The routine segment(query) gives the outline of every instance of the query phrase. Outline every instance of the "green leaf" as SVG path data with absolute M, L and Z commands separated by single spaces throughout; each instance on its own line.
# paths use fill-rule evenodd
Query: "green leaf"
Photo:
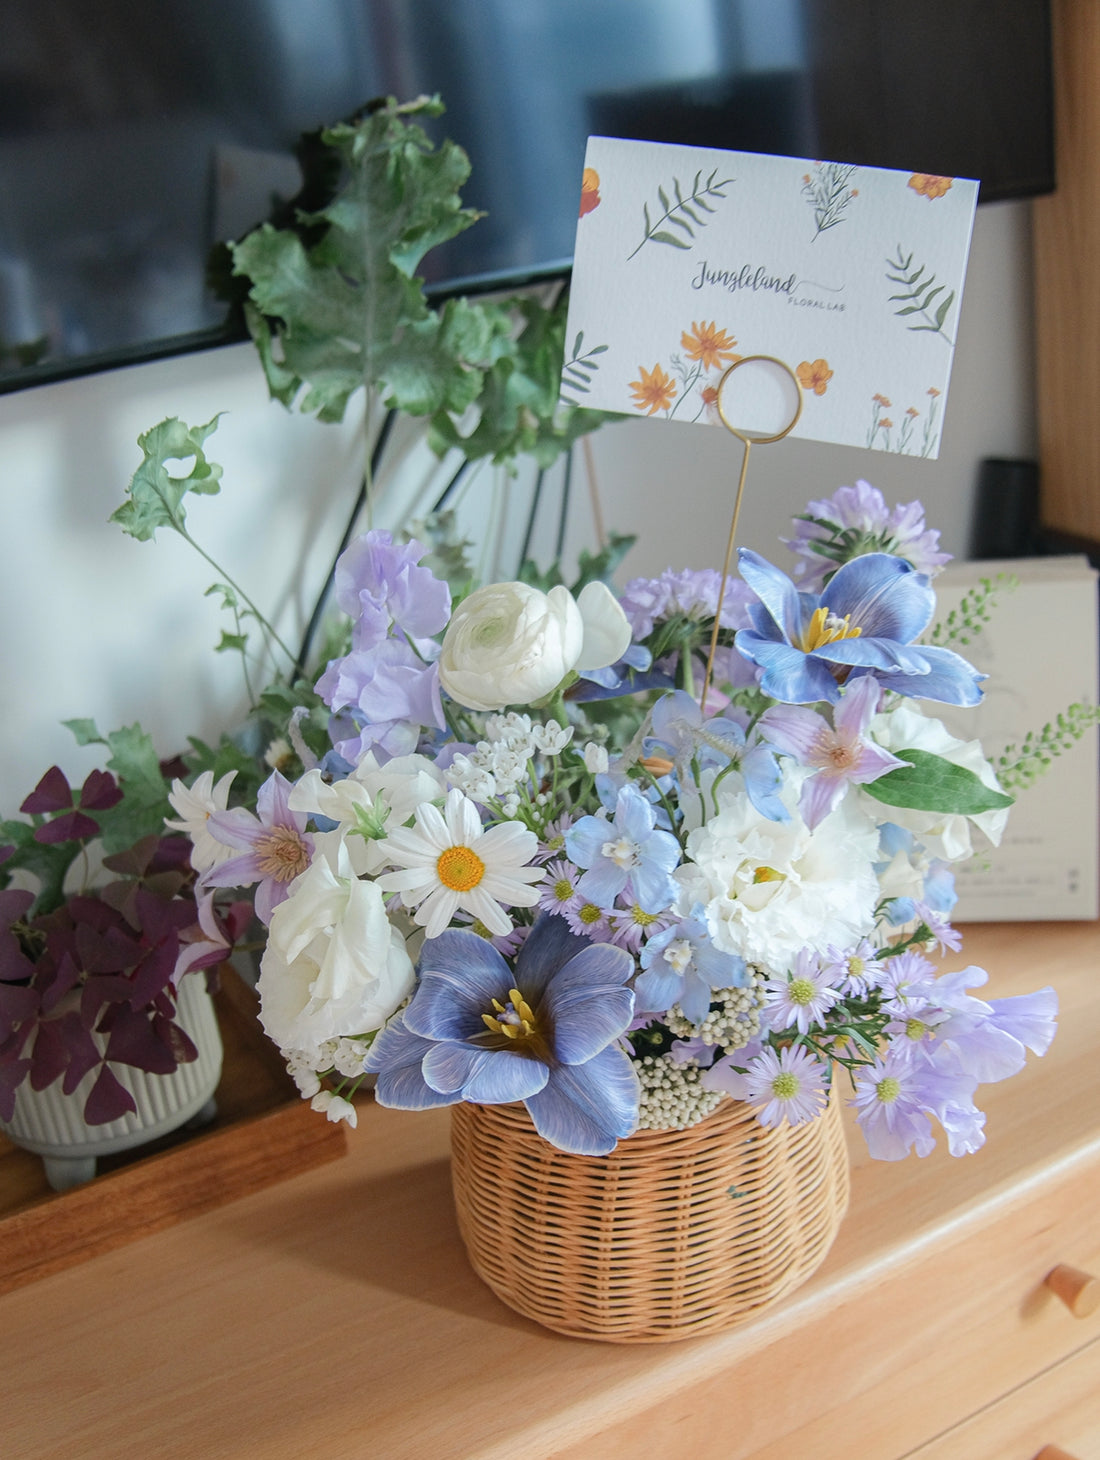
M 222 468 L 206 458 L 202 445 L 216 428 L 220 416 L 216 416 L 204 426 L 190 427 L 177 418 L 166 419 L 138 438 L 144 460 L 129 484 L 127 501 L 112 514 L 109 520 L 119 523 L 128 534 L 142 541 L 151 540 L 159 527 L 170 527 L 182 532 L 185 522 L 183 499 L 188 492 L 210 495 L 219 493 Z M 186 476 L 172 476 L 167 463 L 185 461 L 193 457 L 195 461 Z
M 99 732 L 94 720 L 90 719 L 73 719 L 64 721 L 61 723 L 71 731 L 78 745 L 82 746 L 95 743 L 106 744 L 104 737 Z
M 106 740 L 111 752 L 106 765 L 119 779 L 123 793 L 123 801 L 99 815 L 104 851 L 109 854 L 124 850 L 145 835 L 163 835 L 165 817 L 173 814 L 167 798 L 168 786 L 161 771 L 151 737 L 137 724 L 107 733 Z
M 1013 797 L 987 787 L 974 772 L 931 753 L 915 749 L 904 749 L 895 753 L 908 764 L 862 786 L 871 797 L 886 805 L 919 810 L 974 816 L 987 811 L 1009 807 L 1015 802 Z
M 230 651 L 243 652 L 247 649 L 248 638 L 247 634 L 236 634 L 223 630 L 219 641 L 214 647 L 214 652 L 220 653 Z
M 575 594 L 592 581 L 609 581 L 611 577 L 636 541 L 637 536 L 611 533 L 606 546 L 595 556 L 583 548 L 578 555 L 578 577 L 570 590 Z
M 654 241 L 673 246 L 679 249 L 690 249 L 691 245 L 663 230 L 659 230 L 651 235 L 651 241 Z
M 39 884 L 35 900 L 30 910 L 32 916 L 51 911 L 64 901 L 63 886 L 68 869 L 81 851 L 80 843 L 69 842 L 46 845 L 34 840 L 34 826 L 26 821 L 8 820 L 0 822 L 0 845 L 13 846 L 16 852 L 0 868 L 0 886 L 8 886 L 10 870 L 21 869 L 31 874 Z
M 658 197 L 662 207 L 667 215 L 670 208 L 670 201 L 666 193 L 663 188 L 658 186 Z

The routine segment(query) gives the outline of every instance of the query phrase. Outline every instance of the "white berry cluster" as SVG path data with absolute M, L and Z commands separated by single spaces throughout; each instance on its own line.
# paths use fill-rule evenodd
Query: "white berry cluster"
M 664 1021 L 675 1036 L 682 1039 L 697 1038 L 707 1045 L 719 1046 L 728 1052 L 743 1047 L 760 1031 L 760 1011 L 765 1001 L 765 976 L 758 971 L 753 971 L 750 981 L 744 987 L 732 987 L 716 990 L 712 998 L 712 1007 L 701 1024 L 695 1024 L 686 1018 L 679 1006 L 674 1005 L 664 1017 Z
M 633 1062 L 641 1084 L 639 1114 L 639 1129 L 685 1129 L 697 1124 L 712 1112 L 725 1097 L 723 1092 L 705 1089 L 701 1083 L 702 1069 L 693 1061 L 680 1064 L 667 1055 L 645 1055 Z
M 574 732 L 572 727 L 561 727 L 554 719 L 544 723 L 533 722 L 527 714 L 510 713 L 490 715 L 486 722 L 486 739 L 479 741 L 472 753 L 457 753 L 446 773 L 450 783 L 481 804 L 500 801 L 506 815 L 514 815 L 519 803 L 518 789 L 529 779 L 529 763 L 536 754 L 551 756 L 559 754 L 571 740 Z

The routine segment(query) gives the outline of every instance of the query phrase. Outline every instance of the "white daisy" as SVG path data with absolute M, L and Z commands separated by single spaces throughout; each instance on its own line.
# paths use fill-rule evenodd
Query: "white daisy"
M 238 849 L 224 844 L 211 835 L 206 824 L 212 813 L 227 810 L 229 790 L 237 771 L 231 771 L 221 777 L 215 785 L 212 771 L 201 772 L 190 788 L 182 780 L 174 779 L 168 800 L 181 819 L 176 821 L 165 819 L 165 827 L 189 834 L 193 844 L 190 860 L 195 871 L 201 874 L 237 855 Z
M 538 902 L 539 894 L 530 884 L 543 878 L 543 868 L 526 865 L 538 850 L 536 835 L 514 821 L 484 829 L 474 803 L 456 788 L 448 794 L 443 813 L 429 803 L 416 808 L 414 828 L 398 828 L 379 847 L 387 861 L 403 869 L 379 875 L 376 882 L 383 890 L 399 892 L 406 907 L 415 908 L 415 922 L 425 927 L 427 938 L 439 937 L 460 908 L 479 920 L 496 936 L 507 934 L 513 925 L 502 909 L 506 906 L 532 907 Z

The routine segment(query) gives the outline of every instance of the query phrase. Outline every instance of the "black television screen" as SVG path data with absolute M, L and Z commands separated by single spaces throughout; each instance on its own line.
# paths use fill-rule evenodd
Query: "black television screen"
M 211 244 L 243 233 L 298 189 L 292 150 L 299 133 L 349 115 L 377 95 L 441 94 L 448 110 L 436 129 L 464 145 L 474 165 L 463 199 L 489 216 L 426 259 L 424 273 L 434 291 L 484 287 L 565 273 L 570 263 L 585 139 L 593 133 L 837 160 L 981 179 L 983 200 L 1028 196 L 1054 187 L 1048 0 L 685 0 L 152 0 L 0 0 L 0 390 L 240 337 L 204 281 Z

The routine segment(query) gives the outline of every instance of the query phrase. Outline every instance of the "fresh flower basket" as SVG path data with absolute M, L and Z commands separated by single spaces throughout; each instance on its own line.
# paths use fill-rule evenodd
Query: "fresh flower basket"
M 616 596 L 592 563 L 571 590 L 558 581 L 450 585 L 424 562 L 426 547 L 374 529 L 350 544 L 337 565 L 334 589 L 350 635 L 316 682 L 332 743 L 323 754 L 304 732 L 318 721 L 304 700 L 287 729 L 298 767 L 292 780 L 274 769 L 251 806 L 231 804 L 231 778 L 174 788 L 174 804 L 195 838 L 199 893 L 251 884 L 268 935 L 259 978 L 263 1022 L 305 1096 L 331 1119 L 356 1120 L 355 1090 L 372 1074 L 379 1104 L 413 1110 L 453 1106 L 455 1190 L 462 1233 L 477 1271 L 512 1306 L 565 1333 L 651 1342 L 720 1328 L 774 1301 L 821 1262 L 848 1199 L 840 1107 L 848 1102 L 875 1158 L 931 1152 L 936 1122 L 956 1156 L 984 1142 L 977 1086 L 1013 1075 L 1054 1036 L 1055 993 L 985 1000 L 983 969 L 938 975 L 928 954 L 961 945 L 951 923 L 953 865 L 1000 836 L 1015 787 L 1069 736 L 1052 732 L 993 767 L 975 741 L 960 742 L 930 713 L 929 704 L 976 705 L 983 676 L 950 645 L 989 605 L 937 630 L 932 578 L 945 558 L 917 503 L 892 511 L 865 482 L 810 505 L 791 538 L 795 578 L 745 548 L 736 579 L 699 569 L 632 581 Z M 712 690 L 698 701 L 716 617 Z

